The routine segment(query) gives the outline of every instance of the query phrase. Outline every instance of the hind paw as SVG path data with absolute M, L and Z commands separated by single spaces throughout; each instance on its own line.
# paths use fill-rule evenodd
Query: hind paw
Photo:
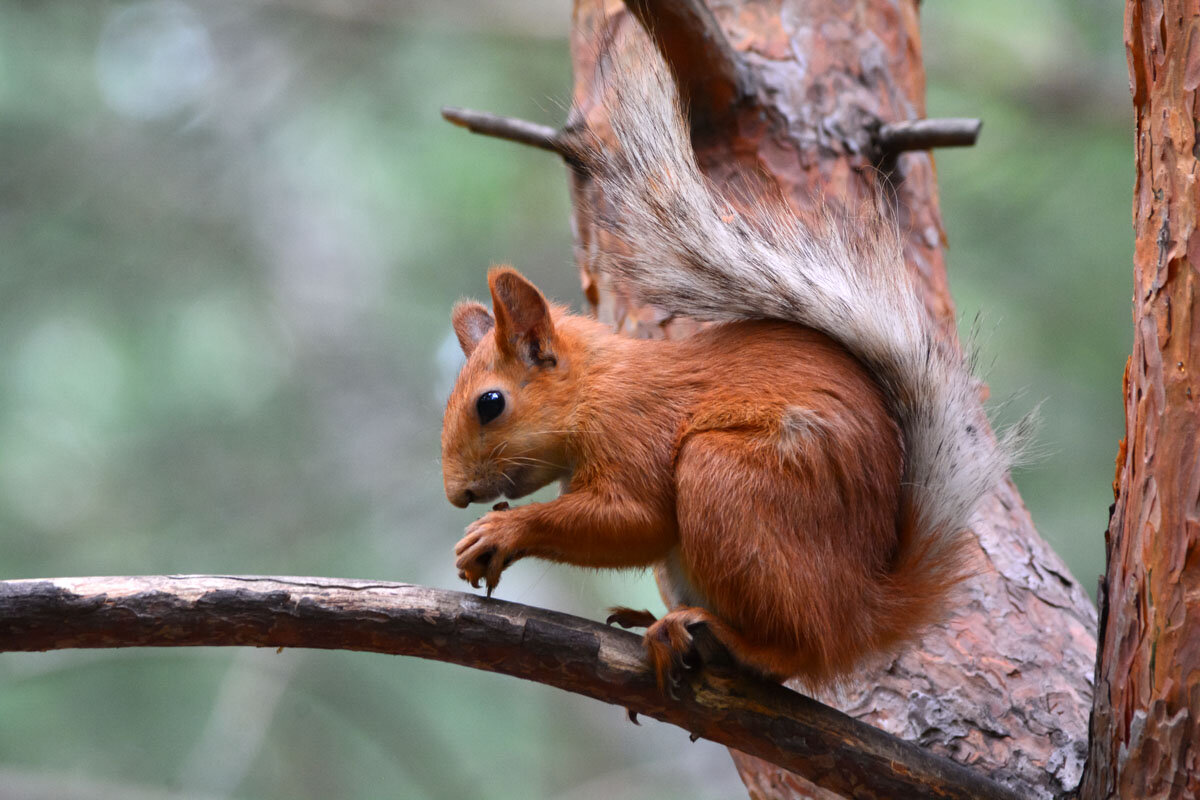
M 699 608 L 686 607 L 671 611 L 648 627 L 644 639 L 648 656 L 654 669 L 659 688 L 674 698 L 678 698 L 677 691 L 682 684 L 684 675 L 699 668 L 702 662 L 694 645 L 693 635 L 688 628 L 693 625 L 708 622 L 712 615 Z

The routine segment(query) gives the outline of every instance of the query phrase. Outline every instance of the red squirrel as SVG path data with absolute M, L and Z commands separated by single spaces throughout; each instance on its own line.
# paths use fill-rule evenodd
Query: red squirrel
M 460 578 L 492 591 L 508 564 L 527 556 L 595 568 L 653 567 L 669 611 L 661 619 L 619 607 L 610 620 L 648 626 L 644 645 L 661 684 L 690 661 L 693 624 L 702 622 L 740 663 L 777 680 L 796 676 L 814 687 L 846 675 L 867 656 L 891 654 L 945 615 L 949 590 L 965 576 L 965 530 L 975 504 L 1006 472 L 1020 431 L 994 439 L 986 432 L 977 390 L 958 350 L 941 338 L 909 280 L 895 229 L 879 222 L 797 219 L 780 200 L 737 210 L 701 176 L 669 73 L 656 52 L 645 44 L 635 58 L 611 68 L 613 148 L 586 138 L 577 156 L 615 209 L 611 224 L 628 248 L 601 255 L 605 269 L 632 294 L 669 312 L 716 323 L 681 341 L 633 340 L 548 302 L 536 287 L 509 266 L 488 273 L 493 311 L 474 301 L 456 304 L 451 323 L 467 360 L 447 405 L 441 439 L 446 496 L 456 506 L 522 496 L 558 480 L 563 490 L 557 499 L 488 513 L 468 527 L 455 549 Z

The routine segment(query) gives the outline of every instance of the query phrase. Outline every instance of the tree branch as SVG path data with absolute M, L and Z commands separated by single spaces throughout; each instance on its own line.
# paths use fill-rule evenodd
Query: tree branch
M 976 144 L 983 122 L 976 118 L 936 118 L 931 119 L 910 120 L 883 125 L 879 130 L 877 136 L 877 144 L 880 151 L 886 155 L 915 150 L 923 150 L 940 147 L 969 146 Z
M 230 645 L 358 650 L 423 657 L 529 679 L 622 706 L 790 769 L 829 789 L 853 798 L 913 797 L 1014 800 L 1017 795 L 954 762 L 932 754 L 786 688 L 739 673 L 713 668 L 700 670 L 681 686 L 676 700 L 657 690 L 637 636 L 572 616 L 473 595 L 404 584 L 330 579 L 245 576 L 151 576 L 147 577 L 67 578 L 0 582 L 0 651 L 34 651 L 69 648 Z
M 457 126 L 465 128 L 474 133 L 503 139 L 535 147 L 557 153 L 566 158 L 569 154 L 558 129 L 519 119 L 499 116 L 491 113 L 456 107 L 446 106 L 441 111 L 443 118 Z

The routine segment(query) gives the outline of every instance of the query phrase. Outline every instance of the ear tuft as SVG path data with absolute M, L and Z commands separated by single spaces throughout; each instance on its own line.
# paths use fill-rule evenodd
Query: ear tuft
M 495 320 L 485 306 L 475 301 L 460 301 L 454 306 L 451 316 L 452 326 L 464 354 L 469 357 L 482 338 L 495 327 Z
M 549 306 L 543 294 L 516 270 L 507 266 L 498 266 L 489 271 L 489 282 L 496 316 L 497 338 L 498 347 L 506 348 L 513 354 L 536 365 L 546 365 L 555 363 L 553 348 L 554 331 Z

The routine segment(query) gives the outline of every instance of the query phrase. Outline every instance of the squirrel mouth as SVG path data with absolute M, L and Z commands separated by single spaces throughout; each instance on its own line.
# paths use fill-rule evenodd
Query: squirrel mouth
M 555 480 L 556 476 L 546 475 L 541 471 L 528 466 L 522 466 L 504 474 L 504 484 L 501 488 L 502 495 L 511 500 L 520 499 L 542 488 Z
M 521 499 L 541 487 L 536 484 L 530 469 L 526 467 L 519 467 L 511 472 L 504 474 L 505 483 L 500 492 L 503 496 L 511 500 Z

